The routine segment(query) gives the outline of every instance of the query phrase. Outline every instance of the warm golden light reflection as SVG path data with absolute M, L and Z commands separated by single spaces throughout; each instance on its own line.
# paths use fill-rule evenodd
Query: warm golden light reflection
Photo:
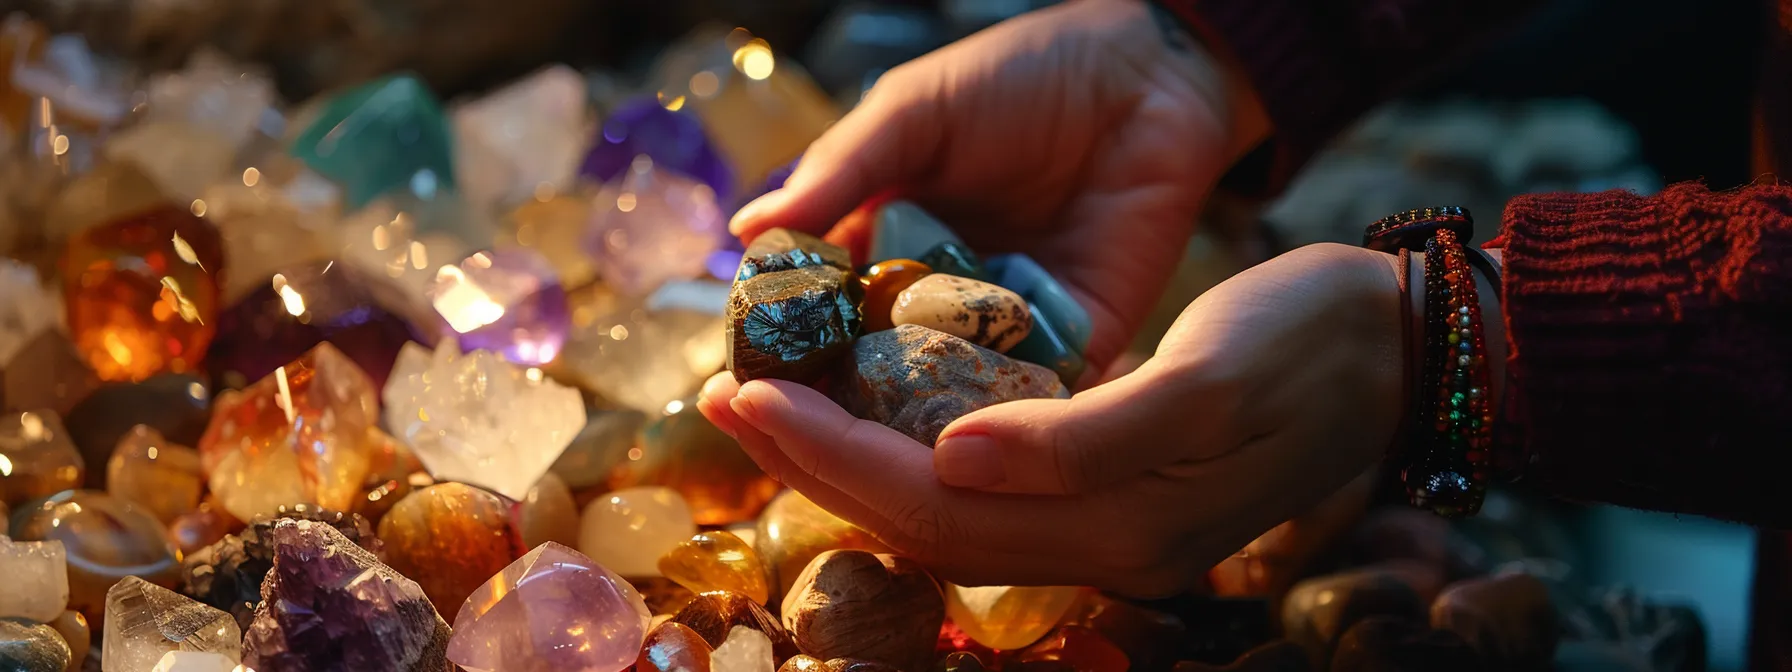
M 289 385 L 285 366 L 275 370 L 275 375 L 278 391 L 275 401 L 277 406 L 283 411 L 288 423 L 293 422 L 297 416 L 292 400 L 291 390 Z
M 289 286 L 279 286 L 278 293 L 282 301 L 287 312 L 296 317 L 303 315 L 306 311 L 306 306 L 301 294 Z
M 667 101 L 662 94 L 662 104 L 667 110 L 676 112 L 681 110 L 686 102 L 686 98 L 682 95 L 674 97 Z
M 183 292 L 177 280 L 172 277 L 163 276 L 161 283 L 163 288 L 160 301 L 156 308 L 158 313 L 162 311 L 165 306 L 170 315 L 178 315 L 186 322 L 203 324 L 203 320 L 198 311 L 197 307 Z
M 70 145 L 70 140 L 68 136 L 63 134 L 57 134 L 52 141 L 52 151 L 57 156 L 65 155 L 69 151 Z
M 469 280 L 462 270 L 455 266 L 443 266 L 437 273 L 438 286 L 446 287 L 432 300 L 436 309 L 456 332 L 466 333 L 493 323 L 505 315 L 505 308 L 494 301 L 488 293 Z
M 685 405 L 682 400 L 674 400 L 667 403 L 664 409 L 664 413 L 667 415 L 674 415 L 680 412 L 684 409 Z
M 713 71 L 705 70 L 699 72 L 692 76 L 689 82 L 689 87 L 692 94 L 700 98 L 707 98 L 715 95 L 720 90 L 720 79 Z
M 614 340 L 626 340 L 629 336 L 629 331 L 625 325 L 618 324 L 611 327 L 609 331 L 609 336 Z
M 10 476 L 14 468 L 12 462 L 4 454 L 0 454 L 0 476 Z
M 635 193 L 631 192 L 624 192 L 617 196 L 617 207 L 619 211 L 627 213 L 633 211 L 637 205 L 637 197 Z
M 391 244 L 391 234 L 388 228 L 389 225 L 378 225 L 373 228 L 371 239 L 372 244 L 375 250 L 380 251 L 386 250 Z
M 775 58 L 769 44 L 760 39 L 754 39 L 735 51 L 733 57 L 733 62 L 737 70 L 753 80 L 764 80 L 770 77 L 775 67 Z
M 260 171 L 254 167 L 249 167 L 244 170 L 242 180 L 244 185 L 250 187 L 256 186 L 260 179 Z
M 207 210 L 207 204 L 201 199 L 194 199 L 190 206 L 190 210 L 194 216 L 203 217 Z
M 543 379 L 543 373 L 541 369 L 537 367 L 532 367 L 525 370 L 525 377 L 532 382 L 541 382 Z
M 26 412 L 21 414 L 20 420 L 22 436 L 25 440 L 38 441 L 44 439 L 46 435 L 42 418 L 34 413 Z
M 419 241 L 412 241 L 410 245 L 410 256 L 414 269 L 422 270 L 428 267 L 428 259 L 426 247 Z

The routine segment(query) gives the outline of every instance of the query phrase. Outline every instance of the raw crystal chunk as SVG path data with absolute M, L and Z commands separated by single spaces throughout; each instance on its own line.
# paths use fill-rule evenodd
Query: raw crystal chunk
M 770 570 L 772 598 L 779 603 L 792 588 L 796 580 L 814 558 L 826 551 L 837 549 L 854 549 L 887 554 L 889 549 L 866 532 L 826 511 L 795 490 L 785 490 L 768 505 L 757 521 L 755 548 Z
M 739 538 L 725 531 L 704 531 L 677 545 L 657 562 L 661 574 L 698 593 L 722 590 L 740 593 L 761 604 L 768 602 L 769 592 L 766 584 L 764 567 L 753 549 Z
M 895 327 L 890 316 L 902 292 L 933 271 L 928 265 L 909 259 L 892 259 L 872 264 L 860 278 L 865 294 L 861 311 L 864 316 L 864 328 L 866 332 L 882 331 Z
M 626 578 L 658 576 L 658 559 L 697 532 L 687 504 L 677 492 L 664 487 L 637 487 L 615 491 L 594 500 L 584 510 L 581 521 L 580 551 Z
M 66 554 L 61 541 L 30 542 L 12 541 L 0 535 L 0 576 L 4 576 L 7 588 L 0 595 L 0 618 L 21 618 L 33 621 L 48 622 L 57 618 L 67 606 L 69 595 Z
M 764 633 L 749 627 L 736 625 L 730 630 L 726 639 L 710 653 L 710 668 L 715 672 L 772 672 L 777 664 L 774 659 L 772 643 Z
M 894 324 L 915 324 L 951 334 L 996 352 L 1005 352 L 1023 339 L 1030 332 L 1031 320 L 1028 304 L 1017 294 L 997 285 L 946 274 L 933 274 L 916 281 L 897 295 L 890 317 Z
M 411 448 L 436 479 L 461 481 L 487 487 L 512 499 L 522 499 L 584 426 L 585 408 L 578 392 L 542 378 L 538 370 L 527 371 L 484 350 L 462 355 L 453 338 L 445 338 L 432 355 L 414 343 L 405 345 L 384 392 L 386 423 Z
M 391 567 L 416 581 L 440 612 L 455 609 L 484 582 L 524 552 L 504 501 L 491 493 L 459 483 L 443 483 L 414 492 L 399 503 L 381 519 L 378 537 L 385 545 L 385 556 Z
M 80 486 L 83 479 L 85 461 L 72 443 L 59 417 L 53 411 L 39 410 L 0 414 L 0 462 L 4 462 L 5 468 L 0 470 L 0 502 L 17 505 Z
M 274 566 L 262 588 L 262 601 L 243 640 L 243 663 L 258 672 L 312 672 L 318 670 L 388 670 L 394 672 L 440 672 L 448 665 L 444 655 L 450 631 L 417 584 L 381 562 L 327 524 L 300 520 L 279 520 L 267 534 L 274 551 Z
M 418 182 L 426 182 L 431 190 L 440 187 L 451 189 L 455 183 L 451 137 L 441 107 L 423 82 L 408 74 L 383 78 L 343 92 L 326 102 L 314 121 L 293 141 L 292 152 L 315 171 L 345 186 L 348 207 L 358 209 L 391 190 L 414 189 Z
M 701 525 L 722 525 L 751 520 L 778 491 L 780 486 L 760 469 L 733 438 L 719 430 L 698 411 L 694 399 L 672 401 L 658 417 L 648 423 L 632 453 L 612 467 L 609 482 L 613 488 L 653 485 L 669 487 L 677 491 L 690 506 L 694 520 Z
M 942 430 L 954 420 L 982 408 L 1017 399 L 1067 397 L 1068 392 L 1055 374 L 1037 365 L 1018 361 L 945 333 L 914 325 L 898 325 L 895 329 L 865 335 L 854 345 L 850 369 L 836 393 L 843 407 L 858 417 L 882 423 L 930 447 Z
M 198 453 L 191 448 L 170 442 L 155 430 L 139 424 L 122 438 L 107 465 L 108 492 L 116 497 L 137 503 L 165 523 L 198 507 L 203 487 L 203 480 Z
M 233 660 L 240 660 L 242 635 L 237 622 L 228 614 L 135 577 L 126 577 L 108 591 L 106 611 L 108 616 L 102 649 L 103 670 L 125 672 L 152 668 L 168 651 L 185 651 L 220 654 Z
M 132 504 L 95 491 L 70 489 L 15 513 L 11 533 L 15 541 L 60 541 L 68 559 L 69 608 L 82 612 L 97 629 L 103 628 L 102 617 L 108 589 L 127 575 L 141 577 L 161 585 L 173 585 L 178 576 L 178 554 L 164 536 L 163 528 L 154 517 Z
M 735 178 L 729 166 L 718 154 L 695 117 L 668 109 L 655 98 L 638 98 L 618 106 L 605 120 L 580 169 L 581 176 L 600 182 L 614 180 L 628 170 L 637 156 L 645 155 L 662 168 L 707 185 L 721 202 L 726 203 L 735 189 Z
M 222 387 L 242 387 L 268 375 L 326 341 L 355 362 L 379 387 L 384 385 L 401 346 L 407 341 L 436 342 L 436 319 L 421 302 L 409 299 L 401 288 L 382 275 L 372 275 L 339 261 L 327 260 L 282 267 L 253 292 L 235 304 L 221 315 L 217 335 L 207 355 L 213 378 Z
M 215 653 L 175 651 L 170 651 L 161 658 L 149 672 L 252 672 L 243 667 L 235 660 L 227 656 Z
M 0 619 L 0 668 L 12 672 L 63 672 L 70 665 L 71 655 L 69 647 L 54 629 L 47 625 L 31 623 L 13 619 Z
M 968 587 L 946 584 L 947 614 L 956 625 L 977 642 L 996 650 L 1017 649 L 1037 641 L 1061 622 L 1082 592 L 1075 587 L 1010 587 L 1002 586 Z
M 759 235 L 743 252 L 742 261 L 734 279 L 740 281 L 760 274 L 791 270 L 808 266 L 827 265 L 846 271 L 852 271 L 850 256 L 845 249 L 826 242 L 809 234 L 776 227 Z
M 579 511 L 571 493 L 564 481 L 550 471 L 541 478 L 525 497 L 514 505 L 513 517 L 524 548 L 532 548 L 548 542 L 553 542 L 568 546 L 576 546 L 580 529 Z
M 651 616 L 639 594 L 627 581 L 575 550 L 550 542 L 529 552 L 484 583 L 461 606 L 454 622 L 454 635 L 448 646 L 448 659 L 471 672 L 555 672 L 563 670 L 617 671 L 627 669 L 639 656 Z
M 329 258 L 337 249 L 330 233 L 338 215 L 334 201 L 319 205 L 306 203 L 290 191 L 272 183 L 273 177 L 251 166 L 240 173 L 233 172 L 207 187 L 194 207 L 202 212 L 201 216 L 218 228 L 230 269 L 224 278 L 223 295 L 227 305 L 233 304 L 252 292 L 269 286 L 271 277 L 283 269 L 305 263 Z M 323 179 L 306 174 L 309 179 Z
M 571 184 L 582 146 L 589 133 L 585 79 L 577 71 L 556 64 L 449 111 L 454 129 L 456 162 L 465 195 L 477 207 L 515 203 L 532 197 L 540 187 L 563 189 Z
M 552 264 L 564 287 L 578 287 L 588 284 L 598 272 L 583 248 L 582 241 L 593 211 L 594 196 L 586 192 L 595 190 L 583 186 L 568 193 L 557 193 L 546 198 L 534 198 L 521 203 L 504 218 L 505 228 L 513 234 L 517 244 L 538 251 Z
M 221 243 L 216 228 L 184 210 L 167 206 L 130 215 L 84 231 L 71 239 L 60 260 L 69 330 L 78 349 L 102 380 L 134 382 L 165 371 L 186 372 L 198 365 L 214 333 L 220 306 Z
M 261 517 L 238 534 L 229 535 L 216 542 L 185 557 L 182 566 L 183 592 L 219 609 L 231 612 L 245 629 L 262 599 L 261 584 L 273 565 L 274 555 L 268 534 L 280 520 L 307 520 L 332 525 L 341 534 L 378 558 L 384 548 L 367 520 L 359 515 L 321 510 L 310 507 L 282 507 L 271 517 Z
M 828 364 L 851 349 L 850 345 L 860 328 L 859 304 L 862 287 L 852 275 L 831 266 L 819 265 L 757 275 L 734 284 L 728 306 L 729 368 L 740 382 L 761 378 L 775 378 L 807 383 L 821 376 Z
M 501 354 L 505 359 L 523 366 L 540 366 L 555 359 L 565 341 L 570 322 L 566 293 L 546 259 L 530 248 L 514 247 L 475 253 L 454 265 L 440 267 L 429 293 L 434 309 L 458 337 L 464 351 L 487 350 Z
M 706 269 L 706 258 L 720 247 L 727 226 L 712 188 L 656 167 L 645 155 L 637 157 L 626 174 L 606 184 L 597 197 L 592 218 L 584 239 L 584 248 L 596 261 L 599 275 L 627 295 L 645 295 L 669 280 L 700 277 Z
M 784 624 L 802 652 L 824 659 L 848 658 L 872 661 L 900 670 L 923 669 L 931 662 L 945 614 L 945 604 L 938 584 L 919 564 L 905 557 L 842 549 L 821 554 L 812 561 L 783 600 L 781 611 Z
M 401 296 L 428 309 L 427 291 L 441 267 L 495 244 L 500 236 L 495 222 L 487 218 L 483 211 L 471 208 L 453 193 L 441 192 L 418 195 L 407 191 L 381 198 L 343 218 L 336 228 L 336 235 L 342 242 L 341 259 L 368 274 L 387 277 L 402 290 Z
M 611 288 L 600 283 L 577 291 L 571 296 L 573 330 L 557 366 L 564 376 L 616 403 L 644 413 L 659 414 L 670 404 L 693 394 L 708 376 L 722 369 L 726 356 L 725 329 L 721 311 L 670 305 L 620 296 Z M 726 296 L 727 286 L 711 282 L 689 284 Z
M 7 363 L 40 333 L 53 328 L 60 320 L 61 303 L 41 284 L 36 269 L 10 259 L 0 258 L 0 364 Z
M 369 377 L 333 346 L 325 342 L 242 391 L 218 395 L 213 418 L 198 446 L 212 491 L 230 513 L 243 521 L 274 512 L 282 505 L 308 504 L 334 510 L 349 510 L 371 468 L 371 429 L 376 425 L 378 403 Z

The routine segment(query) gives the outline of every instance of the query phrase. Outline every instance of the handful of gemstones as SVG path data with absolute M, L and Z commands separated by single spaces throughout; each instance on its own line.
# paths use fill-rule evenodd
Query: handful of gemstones
M 807 234 L 777 228 L 760 235 L 746 250 L 728 301 L 729 368 L 740 382 L 768 377 L 821 386 L 855 416 L 885 424 L 930 447 L 944 428 L 959 417 L 985 407 L 1019 399 L 1064 397 L 1084 368 L 1081 353 L 1089 334 L 1089 316 L 1048 273 L 1022 254 L 979 259 L 937 221 L 913 205 L 897 201 L 878 210 L 869 264 L 855 268 L 847 250 Z

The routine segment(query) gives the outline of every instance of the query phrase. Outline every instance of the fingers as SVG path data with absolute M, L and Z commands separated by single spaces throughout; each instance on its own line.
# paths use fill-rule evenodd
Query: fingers
M 937 116 L 937 79 L 929 77 L 901 74 L 912 70 L 897 69 L 878 81 L 871 95 L 809 147 L 784 187 L 753 201 L 739 211 L 730 224 L 730 231 L 748 241 L 768 229 L 780 227 L 820 234 L 866 201 L 903 186 L 933 161 L 943 132 Z
M 1228 424 L 1201 402 L 1215 388 L 1160 362 L 1148 362 L 1133 373 L 1065 400 L 1024 400 L 992 406 L 959 419 L 944 430 L 933 454 L 933 465 L 942 483 L 992 492 L 1063 495 L 1095 491 L 1176 463 L 1213 456 L 1209 447 L 1225 444 L 1215 440 Z

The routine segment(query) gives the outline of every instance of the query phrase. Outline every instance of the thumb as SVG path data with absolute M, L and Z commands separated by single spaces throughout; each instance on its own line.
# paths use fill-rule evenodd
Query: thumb
M 939 87 L 935 77 L 905 74 L 913 71 L 898 68 L 878 81 L 864 101 L 811 145 L 784 186 L 744 206 L 730 223 L 731 232 L 747 241 L 768 229 L 781 227 L 820 235 L 867 200 L 904 187 L 934 160 L 943 130 L 937 116 Z
M 1070 399 L 1032 399 L 999 404 L 965 416 L 944 429 L 935 447 L 934 466 L 938 478 L 947 485 L 1014 494 L 1074 494 L 1095 490 L 1201 455 L 1211 455 L 1220 443 L 1224 418 L 1199 399 L 1213 396 L 1197 378 L 1155 359 L 1126 376 L 1083 392 Z

